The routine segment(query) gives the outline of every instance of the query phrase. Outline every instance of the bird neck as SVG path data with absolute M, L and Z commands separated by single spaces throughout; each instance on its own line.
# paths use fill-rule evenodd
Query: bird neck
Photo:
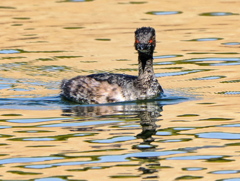
M 139 52 L 138 60 L 139 62 L 139 78 L 142 79 L 149 77 L 154 77 L 153 62 L 153 54 L 149 54 L 141 53 Z

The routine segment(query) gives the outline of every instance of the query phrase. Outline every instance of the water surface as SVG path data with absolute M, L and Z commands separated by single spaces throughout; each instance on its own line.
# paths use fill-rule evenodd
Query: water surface
M 155 180 L 199 180 L 234 181 L 239 180 L 240 118 L 239 104 L 240 86 L 239 68 L 240 64 L 238 32 L 239 26 L 239 2 L 214 0 L 208 4 L 198 1 L 187 2 L 177 1 L 133 1 L 119 0 L 111 2 L 86 0 L 52 0 L 44 2 L 20 1 L 3 1 L 0 7 L 1 20 L 0 77 L 0 180 L 58 181 L 86 180 L 90 181 L 103 180 Z M 124 102 L 100 105 L 82 105 L 62 100 L 59 96 L 59 87 L 62 79 L 94 73 L 109 72 L 137 75 L 137 55 L 133 46 L 135 29 L 142 26 L 153 26 L 156 30 L 157 44 L 154 55 L 154 71 L 166 94 L 151 100 Z

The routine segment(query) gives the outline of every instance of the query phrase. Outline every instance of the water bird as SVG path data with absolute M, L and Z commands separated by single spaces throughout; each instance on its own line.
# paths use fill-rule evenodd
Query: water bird
M 134 46 L 138 53 L 138 76 L 129 75 L 123 74 L 105 73 L 93 74 L 85 76 L 78 76 L 68 80 L 63 80 L 61 84 L 61 91 L 60 95 L 65 98 L 71 101 L 84 104 L 99 104 L 117 102 L 148 99 L 158 96 L 164 92 L 156 77 L 155 76 L 153 68 L 153 54 L 156 44 L 156 40 L 155 29 L 151 27 L 142 27 L 136 29 L 135 34 L 135 39 Z

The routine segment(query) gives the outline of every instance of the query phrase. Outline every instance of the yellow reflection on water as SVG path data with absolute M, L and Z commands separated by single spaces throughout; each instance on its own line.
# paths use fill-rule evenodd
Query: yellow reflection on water
M 239 109 L 239 63 L 239 40 L 235 38 L 239 31 L 239 1 L 210 1 L 212 2 L 198 1 L 185 2 L 179 1 L 129 1 L 123 0 L 111 1 L 59 1 L 53 0 L 44 2 L 28 0 L 20 1 L 14 0 L 1 2 L 0 63 L 1 76 L 0 81 L 0 154 L 1 180 L 33 180 L 37 181 L 48 180 L 113 180 L 184 180 L 224 180 L 229 181 L 239 177 Z M 137 75 L 137 57 L 133 45 L 135 29 L 142 26 L 151 26 L 156 29 L 157 35 L 154 70 L 167 95 L 164 99 L 150 102 L 128 103 L 100 106 L 80 106 L 61 100 L 58 96 L 61 79 L 101 72 L 123 73 Z

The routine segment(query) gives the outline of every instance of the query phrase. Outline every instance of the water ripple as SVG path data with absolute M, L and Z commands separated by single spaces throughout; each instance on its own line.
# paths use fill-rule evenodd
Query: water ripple
M 169 15 L 180 14 L 183 12 L 179 11 L 149 11 L 151 12 L 147 12 L 146 14 L 157 15 Z
M 36 165 L 26 165 L 25 168 L 31 168 L 38 169 L 49 168 L 57 166 L 65 166 L 76 165 L 91 164 L 102 163 L 121 162 L 126 162 L 130 160 L 128 159 L 135 158 L 151 158 L 151 157 L 155 158 L 161 156 L 165 156 L 178 154 L 185 153 L 184 151 L 160 151 L 158 152 L 140 152 L 132 153 L 121 155 L 113 155 L 99 156 L 97 161 L 88 161 L 70 162 L 65 162 L 52 164 Z
M 236 13 L 226 12 L 208 12 L 199 14 L 201 16 L 225 16 L 236 15 L 240 15 Z
M 52 157 L 48 156 L 50 157 L 20 157 L 4 159 L 0 159 L 0 164 L 4 164 L 17 163 L 21 163 L 36 162 L 42 162 L 44 161 L 64 159 L 63 157 Z
M 233 140 L 235 140 L 240 139 L 240 135 L 239 133 L 235 133 L 219 132 L 209 132 L 205 133 L 200 133 L 196 135 L 200 138 L 218 139 Z
M 174 157 L 166 158 L 166 160 L 207 160 L 212 159 L 221 158 L 224 156 L 214 155 L 197 155 L 193 156 L 186 156 Z

